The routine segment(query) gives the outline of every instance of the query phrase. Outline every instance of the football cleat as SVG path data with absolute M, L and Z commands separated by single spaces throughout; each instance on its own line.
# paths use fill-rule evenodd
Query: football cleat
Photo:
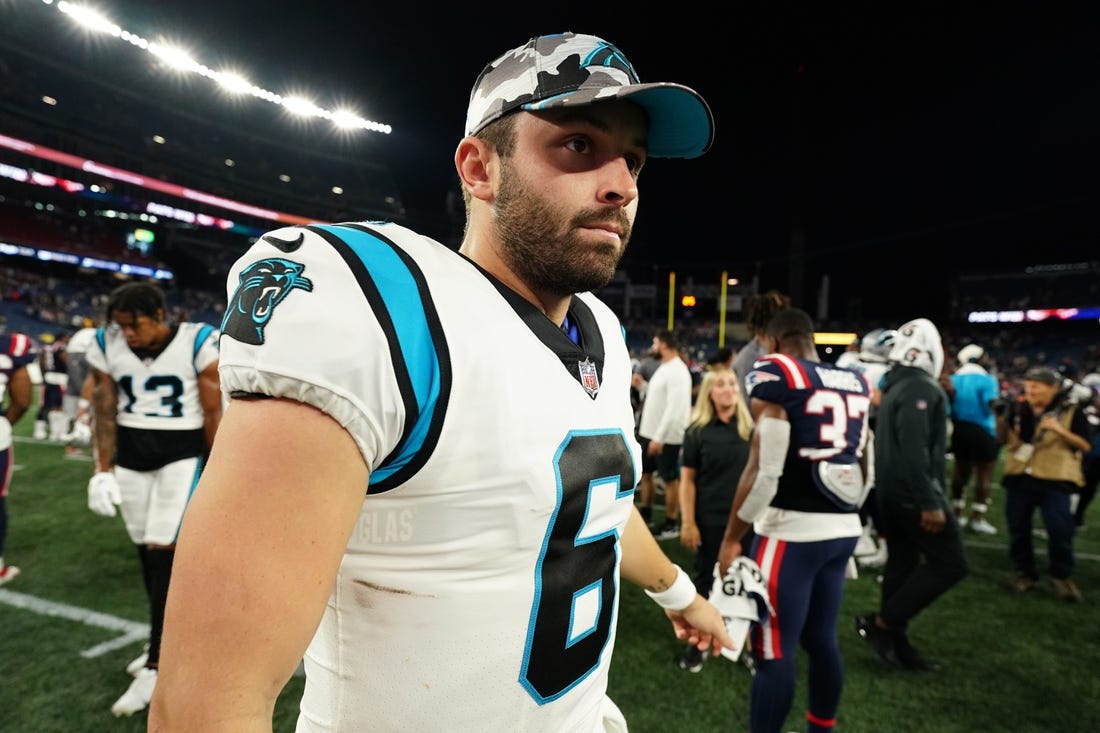
M 127 664 L 126 668 L 126 672 L 135 678 L 139 671 L 145 668 L 148 658 L 147 646 L 146 650 L 140 655 Z
M 127 690 L 111 707 L 111 711 L 116 717 L 129 716 L 147 708 L 151 699 L 157 678 L 157 670 L 143 667 L 138 672 Z
M 1 586 L 12 580 L 20 574 L 20 569 L 16 566 L 6 565 L 0 569 L 0 586 Z
M 880 539 L 877 551 L 870 555 L 857 557 L 857 562 L 860 568 L 875 568 L 884 566 L 888 558 L 888 550 L 886 542 Z
M 971 532 L 979 534 L 990 535 L 996 535 L 997 529 L 983 517 L 977 518 L 973 518 L 966 524 L 966 528 Z
M 872 535 L 873 531 L 872 526 L 868 524 L 864 526 L 853 553 L 857 557 L 861 557 L 873 555 L 878 551 L 878 547 Z

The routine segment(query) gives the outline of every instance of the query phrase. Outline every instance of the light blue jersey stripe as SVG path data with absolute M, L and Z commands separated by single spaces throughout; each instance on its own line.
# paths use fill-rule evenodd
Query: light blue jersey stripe
M 417 281 L 409 267 L 388 243 L 369 232 L 350 227 L 323 225 L 314 228 L 325 230 L 338 237 L 352 250 L 368 271 L 393 323 L 400 353 L 409 376 L 418 410 L 416 421 L 399 451 L 384 465 L 371 474 L 370 485 L 379 483 L 405 466 L 423 446 L 431 425 L 436 403 L 440 396 L 440 367 L 439 356 L 425 313 L 425 307 Z

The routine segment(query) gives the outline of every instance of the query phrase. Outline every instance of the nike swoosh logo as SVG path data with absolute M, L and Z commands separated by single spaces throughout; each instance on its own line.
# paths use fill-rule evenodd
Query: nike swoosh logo
M 295 239 L 289 240 L 284 240 L 269 234 L 262 237 L 263 241 L 268 242 L 284 253 L 290 253 L 295 251 L 300 248 L 304 240 L 304 233 L 299 233 Z

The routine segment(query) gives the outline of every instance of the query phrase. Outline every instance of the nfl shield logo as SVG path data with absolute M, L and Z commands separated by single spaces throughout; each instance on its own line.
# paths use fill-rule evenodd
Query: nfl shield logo
M 599 383 L 595 365 L 587 357 L 584 361 L 578 362 L 578 366 L 581 385 L 590 396 L 594 399 L 599 391 Z

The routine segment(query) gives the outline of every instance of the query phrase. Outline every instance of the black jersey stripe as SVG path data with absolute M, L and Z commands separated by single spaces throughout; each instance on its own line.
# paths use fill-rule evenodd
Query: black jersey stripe
M 358 224 L 310 225 L 310 230 L 322 236 L 343 258 L 356 278 L 387 339 L 406 415 L 401 440 L 370 478 L 370 493 L 379 493 L 400 485 L 424 465 L 438 441 L 452 380 L 449 352 L 436 309 L 422 271 L 406 252 L 373 229 Z

